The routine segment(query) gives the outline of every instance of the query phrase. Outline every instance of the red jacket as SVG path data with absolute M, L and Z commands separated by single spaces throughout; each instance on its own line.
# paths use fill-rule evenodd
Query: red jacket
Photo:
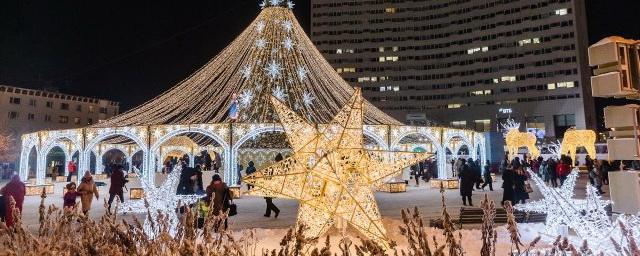
M 75 163 L 71 161 L 68 164 L 67 169 L 69 173 L 75 173 L 77 171 L 77 167 Z
M 567 164 L 563 163 L 558 163 L 556 167 L 556 174 L 559 176 L 568 176 L 570 172 L 569 168 L 570 168 Z
M 12 196 L 15 201 L 15 207 L 19 209 L 21 214 L 22 212 L 24 199 L 26 192 L 26 188 L 24 183 L 20 179 L 17 175 L 12 178 L 12 180 L 3 187 L 0 191 L 4 197 L 5 211 L 5 222 L 8 227 L 12 227 L 14 223 L 13 220 L 13 209 L 10 208 L 10 199 Z

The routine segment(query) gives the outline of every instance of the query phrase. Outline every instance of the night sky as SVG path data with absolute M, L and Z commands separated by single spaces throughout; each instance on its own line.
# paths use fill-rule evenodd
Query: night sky
M 30 88 L 57 87 L 61 92 L 110 99 L 121 102 L 121 109 L 125 110 L 149 100 L 188 76 L 217 54 L 255 18 L 259 11 L 258 0 L 156 1 L 47 1 L 1 0 L 0 5 L 0 84 L 4 84 Z M 610 35 L 619 35 L 627 38 L 640 39 L 640 28 L 637 24 L 640 7 L 640 1 L 585 0 L 587 5 L 590 44 Z M 296 1 L 295 13 L 304 28 L 308 31 L 310 6 L 308 1 Z

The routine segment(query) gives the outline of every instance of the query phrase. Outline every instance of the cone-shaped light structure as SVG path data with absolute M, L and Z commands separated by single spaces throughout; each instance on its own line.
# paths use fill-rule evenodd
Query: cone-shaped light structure
M 193 124 L 229 122 L 235 116 L 228 109 L 237 109 L 237 122 L 254 123 L 267 123 L 278 122 L 278 117 L 274 112 L 269 100 L 272 95 L 278 98 L 310 123 L 327 123 L 347 103 L 354 90 L 349 84 L 345 82 L 314 46 L 288 8 L 271 6 L 263 9 L 257 18 L 231 44 L 204 66 L 189 77 L 161 95 L 142 105 L 120 115 L 95 125 L 95 127 L 105 127 L 168 124 Z M 399 124 L 398 121 L 385 114 L 368 102 L 364 102 L 364 116 L 366 124 Z

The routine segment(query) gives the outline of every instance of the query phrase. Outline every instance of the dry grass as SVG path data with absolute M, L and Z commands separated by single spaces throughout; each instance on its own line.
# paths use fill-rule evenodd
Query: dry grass
M 19 212 L 15 212 L 15 226 L 9 229 L 0 222 L 0 255 L 172 255 L 287 256 L 307 255 L 312 256 L 330 256 L 335 255 L 350 256 L 383 255 L 419 256 L 474 255 L 491 256 L 496 254 L 497 235 L 493 221 L 495 214 L 495 204 L 485 197 L 481 204 L 484 214 L 482 228 L 482 248 L 480 252 L 464 252 L 461 233 L 456 231 L 453 221 L 447 211 L 443 194 L 442 201 L 442 212 L 444 244 L 438 244 L 435 234 L 430 234 L 417 208 L 402 210 L 402 223 L 399 228 L 403 239 L 407 240 L 407 247 L 399 250 L 393 241 L 391 250 L 386 251 L 371 241 L 359 238 L 355 242 L 343 234 L 337 245 L 338 251 L 333 251 L 330 238 L 308 238 L 304 236 L 305 225 L 299 225 L 297 229 L 290 229 L 281 240 L 278 249 L 269 250 L 258 248 L 258 241 L 253 230 L 246 230 L 239 236 L 224 228 L 224 222 L 227 217 L 224 213 L 216 216 L 209 212 L 201 229 L 196 228 L 197 216 L 188 209 L 181 217 L 181 222 L 174 237 L 169 236 L 168 219 L 161 214 L 151 223 L 162 231 L 154 240 L 145 232 L 142 224 L 137 218 L 132 221 L 119 220 L 116 215 L 106 215 L 97 220 L 88 219 L 76 210 L 64 211 L 53 206 L 45 207 L 43 193 L 39 211 L 40 224 L 37 233 L 25 231 Z M 527 245 L 522 243 L 513 214 L 513 209 L 508 203 L 506 209 L 509 216 L 507 227 L 510 233 L 511 255 L 594 255 L 585 242 L 576 248 L 565 238 L 558 237 L 551 247 L 543 251 L 535 250 L 539 237 Z M 625 229 L 628 247 L 618 247 L 619 255 L 639 256 L 638 248 L 629 231 Z

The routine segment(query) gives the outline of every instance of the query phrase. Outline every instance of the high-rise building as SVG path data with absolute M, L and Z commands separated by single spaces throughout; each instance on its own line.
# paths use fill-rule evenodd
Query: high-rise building
M 362 87 L 365 97 L 381 109 L 401 121 L 416 123 L 431 121 L 449 126 L 471 128 L 481 131 L 495 131 L 503 120 L 510 117 L 521 123 L 521 129 L 534 130 L 540 136 L 560 137 L 568 127 L 595 128 L 595 112 L 590 92 L 585 9 L 583 0 L 531 0 L 527 1 L 505 0 L 480 1 L 466 0 L 311 0 L 311 37 L 316 46 L 343 77 L 354 86 Z

